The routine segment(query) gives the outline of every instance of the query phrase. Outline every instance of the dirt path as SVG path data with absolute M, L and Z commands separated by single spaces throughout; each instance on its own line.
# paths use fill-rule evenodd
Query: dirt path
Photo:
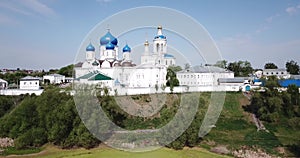
M 264 131 L 269 132 L 265 127 L 263 124 L 256 115 L 252 113 L 251 116 L 252 121 L 253 121 L 257 128 L 257 131 L 263 130 Z M 248 98 L 249 104 L 251 101 L 251 97 L 252 97 L 251 93 L 244 93 L 243 91 L 243 95 Z
M 11 155 L 5 156 L 5 158 L 9 158 L 7 157 L 11 158 L 26 157 L 34 157 L 41 156 L 47 154 L 47 150 L 43 149 L 45 150 L 43 150 L 40 152 L 31 154 L 19 155 Z

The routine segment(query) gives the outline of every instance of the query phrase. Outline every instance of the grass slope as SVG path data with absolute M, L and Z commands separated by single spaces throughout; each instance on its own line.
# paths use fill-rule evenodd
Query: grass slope
M 192 158 L 212 158 L 210 157 L 219 158 L 228 158 L 228 156 L 219 155 L 212 153 L 209 152 L 203 149 L 188 149 L 178 150 L 178 151 L 166 148 L 163 148 L 158 150 L 147 152 L 142 152 L 136 153 L 128 152 L 117 150 L 111 148 L 105 147 L 96 148 L 88 150 L 86 149 L 79 149 L 63 150 L 52 146 L 48 146 L 47 148 L 40 153 L 28 155 L 20 156 L 12 156 L 12 155 L 9 157 L 21 157 L 44 158 L 60 158 L 64 157 L 65 158 L 69 157 L 82 158 L 100 158 L 98 157 L 105 158 L 155 158 L 153 157 L 162 158 L 181 158 L 185 157 Z

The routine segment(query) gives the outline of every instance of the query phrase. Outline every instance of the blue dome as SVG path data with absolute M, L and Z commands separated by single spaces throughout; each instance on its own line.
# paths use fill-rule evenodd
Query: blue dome
M 131 48 L 126 44 L 124 48 L 123 47 L 123 52 L 131 52 Z
M 95 51 L 95 47 L 90 43 L 86 48 L 86 51 Z
M 164 57 L 167 58 L 174 58 L 174 56 L 170 54 L 164 54 Z
M 109 50 L 113 50 L 115 47 L 115 45 L 110 42 L 106 45 L 106 49 Z
M 162 39 L 166 39 L 166 36 L 162 35 L 158 35 L 154 37 L 156 38 L 155 39 L 159 38 Z
M 100 43 L 101 45 L 105 45 L 109 43 L 110 42 L 115 45 L 117 45 L 118 42 L 116 38 L 108 31 L 104 36 L 100 38 Z

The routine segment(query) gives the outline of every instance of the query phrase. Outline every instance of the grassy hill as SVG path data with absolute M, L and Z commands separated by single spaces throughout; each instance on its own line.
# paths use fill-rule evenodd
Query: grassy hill
M 47 146 L 41 153 L 39 153 L 28 155 L 26 157 L 39 158 L 52 158 L 65 157 L 88 158 L 100 158 L 98 157 L 105 158 L 151 158 L 155 157 L 160 158 L 200 158 L 198 157 L 205 158 L 225 158 L 229 156 L 219 155 L 215 154 L 203 149 L 190 149 L 186 148 L 182 150 L 176 150 L 165 148 L 153 151 L 136 153 L 122 151 L 113 149 L 103 146 L 102 146 L 98 148 L 94 148 L 89 150 L 85 149 L 76 149 L 66 150 L 60 149 L 56 147 L 51 146 Z M 26 156 L 12 156 L 12 155 L 9 157 L 24 157 Z

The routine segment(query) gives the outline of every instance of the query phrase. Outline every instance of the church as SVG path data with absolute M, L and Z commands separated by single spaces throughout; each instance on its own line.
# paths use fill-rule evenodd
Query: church
M 162 26 L 157 26 L 157 33 L 154 37 L 152 45 L 153 45 L 152 51 L 150 48 L 150 43 L 146 40 L 144 43 L 144 51 L 141 56 L 141 64 L 138 65 L 133 62 L 131 56 L 134 53 L 131 48 L 127 43 L 120 51 L 118 44 L 118 39 L 112 35 L 109 29 L 104 36 L 100 38 L 100 42 L 96 45 L 98 49 L 97 50 L 92 42 L 87 45 L 85 55 L 85 60 L 80 64 L 75 64 L 75 81 L 80 83 L 93 84 L 102 83 L 100 84 L 112 89 L 115 87 L 133 88 L 152 87 L 163 87 L 166 83 L 167 66 L 175 65 L 175 57 L 172 55 L 167 53 L 167 39 L 162 30 Z M 122 59 L 118 57 L 122 55 Z

